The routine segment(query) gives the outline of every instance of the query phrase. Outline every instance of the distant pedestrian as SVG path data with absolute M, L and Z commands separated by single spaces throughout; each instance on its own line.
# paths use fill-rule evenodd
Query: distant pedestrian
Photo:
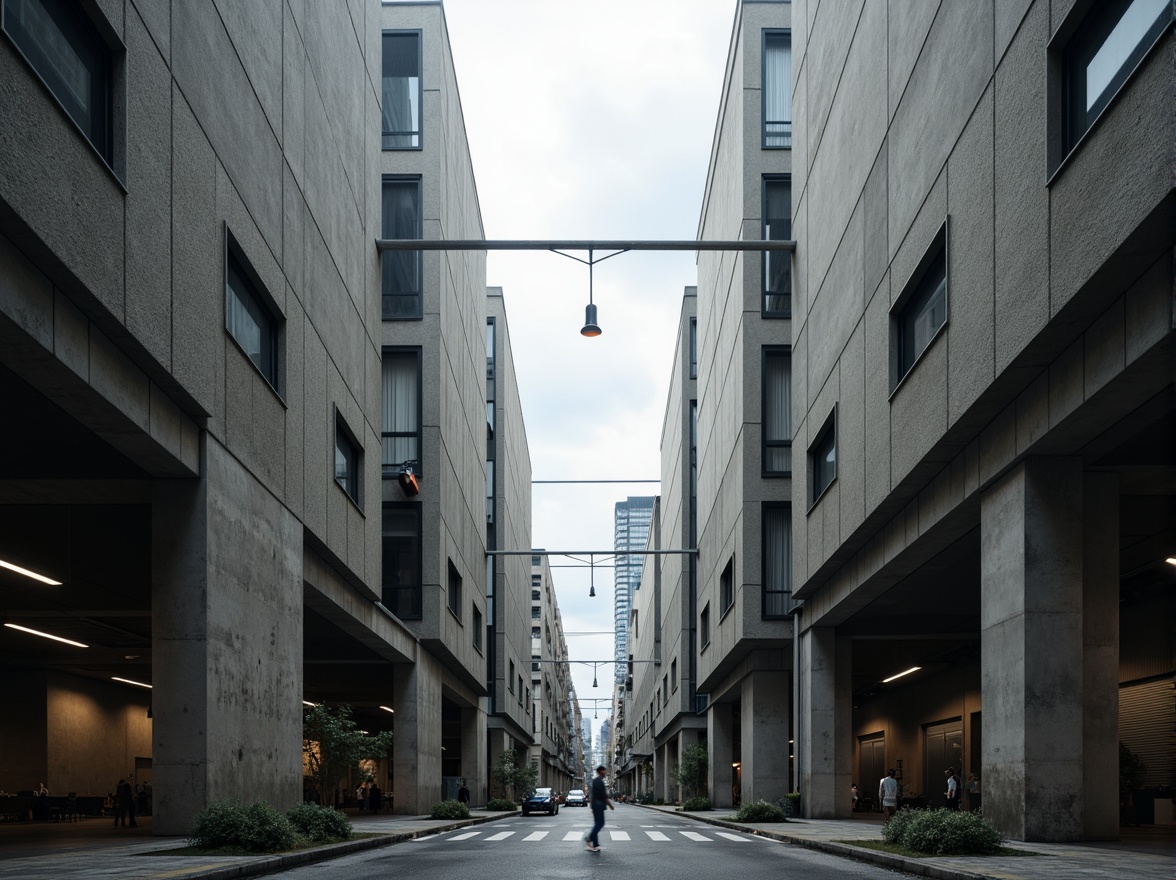
M 462 779 L 458 790 L 457 799 L 459 803 L 469 804 L 470 800 L 470 792 L 466 785 L 465 780 Z
M 127 827 L 127 818 L 129 817 L 129 827 L 137 827 L 135 809 L 134 792 L 129 782 L 124 779 L 120 779 L 116 788 L 117 810 L 115 824 Z
M 898 783 L 895 775 L 895 771 L 892 767 L 884 778 L 880 779 L 878 796 L 884 812 L 884 822 L 888 822 L 896 813 L 898 800 Z
M 356 790 L 356 795 L 358 803 L 358 807 L 360 811 L 364 811 L 367 797 L 367 783 L 365 779 Z
M 947 781 L 946 800 L 945 806 L 948 810 L 959 811 L 960 789 L 960 783 L 959 779 L 956 775 L 954 767 L 949 767 L 945 772 L 945 776 Z
M 859 792 L 856 783 L 851 783 L 851 804 L 853 812 L 857 812 L 859 803 Z
M 382 795 L 377 783 L 373 781 L 369 787 L 368 792 L 368 809 L 375 815 L 379 815 L 382 804 Z
M 587 850 L 591 852 L 600 852 L 599 839 L 599 832 L 605 824 L 604 813 L 606 807 L 611 810 L 615 808 L 608 796 L 608 791 L 605 779 L 607 768 L 601 765 L 596 768 L 597 775 L 592 781 L 590 788 L 590 803 L 594 818 L 594 824 L 590 832 L 584 839 Z

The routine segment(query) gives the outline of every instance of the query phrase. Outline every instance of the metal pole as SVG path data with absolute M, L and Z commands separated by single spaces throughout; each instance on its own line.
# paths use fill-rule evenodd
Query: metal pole
M 791 240 L 718 240 L 712 241 L 678 240 L 655 241 L 651 240 L 629 241 L 585 240 L 500 240 L 386 239 L 375 239 L 377 251 L 396 250 L 459 250 L 480 251 L 503 250 L 576 250 L 587 251 L 604 250 L 627 251 L 633 250 L 654 251 L 795 251 L 796 242 Z
M 612 556 L 623 556 L 697 555 L 697 548 L 686 548 L 684 549 L 650 550 L 585 550 L 565 551 L 535 550 L 485 550 L 486 556 L 589 556 L 593 555 Z

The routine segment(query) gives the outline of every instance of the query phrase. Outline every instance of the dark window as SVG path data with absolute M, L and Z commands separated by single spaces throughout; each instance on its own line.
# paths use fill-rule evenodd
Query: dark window
M 762 314 L 766 317 L 791 317 L 791 272 L 792 254 L 788 251 L 764 251 L 763 256 L 763 287 Z M 772 176 L 763 179 L 762 239 L 766 241 L 787 241 L 791 239 L 791 181 L 789 176 Z
M 734 599 L 734 559 L 732 555 L 720 576 L 720 592 L 721 614 L 725 614 L 729 608 L 733 605 Z
M 353 434 L 337 411 L 336 414 L 335 437 L 335 480 L 356 505 L 361 505 L 361 496 L 362 450 Z
M 673 692 L 676 692 L 678 688 L 677 663 L 676 659 L 672 660 L 670 678 L 672 685 Z
M 541 669 L 541 657 L 538 655 L 532 655 L 532 672 L 539 672 Z
M 1065 135 L 1064 152 L 1069 153 L 1111 101 L 1158 39 L 1173 21 L 1174 13 L 1171 0 L 1098 0 L 1068 42 L 1064 50 Z
M 382 62 L 382 146 L 384 150 L 415 149 L 420 147 L 422 86 L 421 71 L 421 33 L 417 31 L 387 31 L 383 33 Z
M 763 459 L 762 471 L 764 475 L 789 475 L 792 469 L 791 458 L 792 426 L 791 419 L 792 391 L 791 374 L 791 355 L 789 349 L 764 348 L 763 359 L 762 439 L 763 443 L 762 455 Z
M 473 604 L 472 609 L 473 635 L 473 646 L 481 653 L 483 637 L 482 635 L 483 625 L 483 615 L 479 608 Z
M 112 111 L 113 54 L 79 4 L 73 0 L 2 0 L 2 28 L 57 101 L 112 170 L 114 164 Z
M 532 638 L 541 638 L 541 631 L 540 627 L 533 627 L 531 632 Z
M 419 505 L 385 505 L 383 509 L 382 538 L 382 602 L 390 611 L 403 620 L 419 620 L 422 616 L 421 550 L 421 522 Z
M 663 675 L 663 680 L 661 692 L 663 697 L 663 704 L 668 702 L 669 694 L 669 680 L 668 675 Z
M 389 250 L 382 253 L 382 315 L 384 320 L 420 318 L 422 314 L 421 295 L 421 252 L 417 250 Z M 385 176 L 383 180 L 383 199 L 382 234 L 385 239 L 421 239 L 421 182 L 419 178 L 405 178 Z
M 462 585 L 462 577 L 451 561 L 448 564 L 447 582 L 448 604 L 449 609 L 460 619 L 461 615 Z
M 226 328 L 236 343 L 275 390 L 280 392 L 278 367 L 279 323 L 264 301 L 260 283 L 234 241 L 229 236 L 226 251 Z
M 710 619 L 709 602 L 702 610 L 700 615 L 699 638 L 701 647 L 704 648 L 708 646 L 710 641 Z
M 385 349 L 382 356 L 381 423 L 382 450 L 381 457 L 382 473 L 385 478 L 396 477 L 406 462 L 412 462 L 415 473 L 420 474 L 421 440 L 421 377 L 419 349 L 398 350 Z
M 896 335 L 895 346 L 895 387 L 904 378 L 946 323 L 948 306 L 946 228 L 944 224 L 901 295 L 897 298 L 892 321 L 893 331 Z
M 697 317 L 691 317 L 689 323 L 689 343 L 690 365 L 689 377 L 693 379 L 697 378 L 698 370 L 697 326 Z
M 825 422 L 809 450 L 810 490 L 809 497 L 810 505 L 815 503 L 836 477 L 836 412 L 834 411 Z
M 509 663 L 509 674 L 507 682 L 508 686 L 508 690 L 512 693 L 514 693 L 515 670 L 515 664 L 512 659 Z M 521 684 L 521 677 L 520 682 Z
M 533 601 L 537 601 L 541 599 L 541 595 L 539 590 L 533 589 L 531 592 L 531 597 Z
M 762 528 L 763 554 L 762 562 L 763 582 L 763 619 L 785 618 L 791 607 L 791 574 L 792 552 L 791 527 L 791 507 L 786 504 L 765 504 L 763 511 Z
M 531 612 L 531 616 L 533 620 L 537 620 L 541 618 L 541 608 L 538 606 L 532 606 Z
M 791 36 L 789 31 L 767 30 L 763 32 L 762 81 L 763 148 L 790 148 L 792 132 L 791 124 L 792 108 L 791 81 L 792 67 Z

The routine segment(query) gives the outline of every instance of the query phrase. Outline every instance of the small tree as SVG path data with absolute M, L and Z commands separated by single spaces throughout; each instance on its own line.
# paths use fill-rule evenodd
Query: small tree
M 673 777 L 680 789 L 681 798 L 683 801 L 706 793 L 709 759 L 706 746 L 701 743 L 692 743 L 683 750 L 681 760 L 673 772 Z
M 534 788 L 538 778 L 538 767 L 532 763 L 521 765 L 519 753 L 513 749 L 508 749 L 503 751 L 491 769 L 491 777 L 498 785 L 502 793 L 513 801 L 517 801 L 516 793 L 519 788 L 524 792 Z
M 385 758 L 392 745 L 393 733 L 389 730 L 372 736 L 359 729 L 352 717 L 351 706 L 343 704 L 334 706 L 320 705 L 304 708 L 303 748 L 307 769 L 315 784 L 321 803 L 353 769 L 357 769 L 361 760 Z

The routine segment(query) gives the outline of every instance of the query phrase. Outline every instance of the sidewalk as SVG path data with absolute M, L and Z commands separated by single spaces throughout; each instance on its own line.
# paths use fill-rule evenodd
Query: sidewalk
M 432 820 L 425 816 L 351 816 L 355 832 L 379 836 L 291 854 L 230 857 L 145 855 L 187 846 L 184 837 L 152 837 L 149 818 L 142 818 L 137 829 L 114 828 L 110 819 L 85 819 L 75 823 L 0 824 L 0 877 L 27 880 L 99 880 L 105 878 L 128 880 L 231 880 L 325 860 L 354 852 L 381 847 L 458 828 L 492 821 L 517 813 L 474 810 L 471 819 L 452 821 Z
M 1105 880 L 1167 880 L 1176 876 L 1173 841 L 1176 829 L 1161 827 L 1154 832 L 1133 833 L 1129 842 L 1098 842 L 1073 844 L 1005 842 L 1007 847 L 1041 854 L 1037 856 L 940 856 L 912 859 L 836 842 L 860 840 L 880 841 L 881 817 L 866 816 L 848 820 L 820 820 L 796 819 L 784 824 L 745 824 L 733 822 L 730 811 L 718 810 L 708 813 L 684 813 L 671 806 L 649 808 L 710 824 L 762 835 L 786 842 L 941 880 Z

